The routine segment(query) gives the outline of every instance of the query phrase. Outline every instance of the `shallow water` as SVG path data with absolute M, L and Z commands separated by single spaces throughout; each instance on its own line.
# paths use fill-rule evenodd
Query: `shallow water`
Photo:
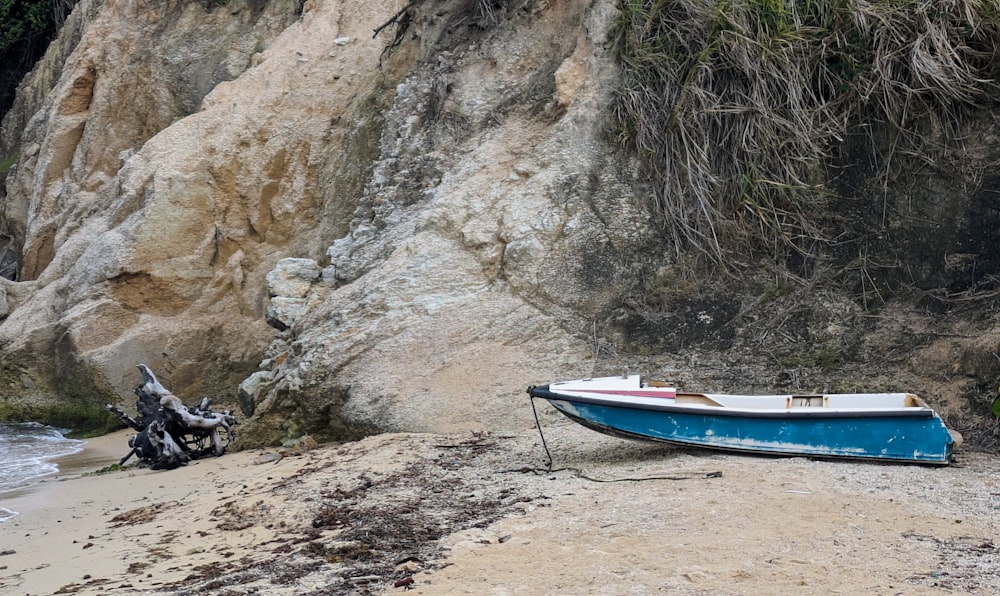
M 56 473 L 60 470 L 54 460 L 82 451 L 84 441 L 65 438 L 60 430 L 35 423 L 20 423 L 16 424 L 0 423 L 0 494 L 29 486 L 46 476 Z M 0 506 L 0 521 L 17 514 Z

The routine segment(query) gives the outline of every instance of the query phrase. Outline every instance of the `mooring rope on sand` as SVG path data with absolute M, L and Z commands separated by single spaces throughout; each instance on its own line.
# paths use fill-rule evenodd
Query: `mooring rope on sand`
M 562 471 L 569 471 L 579 478 L 590 481 L 603 483 L 616 482 L 635 482 L 651 480 L 680 480 L 718 478 L 724 474 L 720 471 L 702 471 L 664 476 L 629 477 L 607 479 L 595 478 L 586 474 L 582 470 L 572 467 L 565 467 L 553 470 L 553 459 L 547 445 L 535 404 L 535 396 L 530 396 L 532 410 L 543 448 L 548 459 L 546 470 L 532 469 L 537 473 L 550 473 Z
M 548 458 L 547 471 L 552 473 L 553 459 L 548 448 L 540 422 L 535 405 L 535 397 L 530 395 L 530 387 L 529 390 L 529 397 L 537 429 L 541 438 L 542 445 Z

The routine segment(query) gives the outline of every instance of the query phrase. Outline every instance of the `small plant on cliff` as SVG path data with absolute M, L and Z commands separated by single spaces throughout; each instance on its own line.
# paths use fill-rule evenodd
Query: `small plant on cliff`
M 488 29 L 500 22 L 503 16 L 527 5 L 531 0 L 470 0 L 452 14 L 449 29 L 460 25 L 471 24 L 483 30 Z M 393 38 L 383 50 L 383 57 L 398 47 L 402 42 L 406 32 L 411 24 L 414 11 L 426 1 L 424 0 L 411 0 L 390 18 L 373 30 L 377 36 L 388 27 L 392 26 L 394 31 Z
M 807 256 L 837 235 L 836 223 L 819 215 L 829 195 L 825 168 L 851 132 L 877 130 L 879 143 L 865 143 L 871 161 L 889 172 L 895 156 L 927 154 L 916 124 L 951 131 L 962 110 L 995 102 L 1000 16 L 996 3 L 979 0 L 818 1 L 814 0 L 621 0 L 614 35 L 623 74 L 615 108 L 619 139 L 641 156 L 654 186 L 654 208 L 678 254 L 691 247 L 721 266 L 740 262 L 755 249 L 778 256 L 789 251 Z
M 14 155 L 6 158 L 0 159 L 0 179 L 5 178 L 13 166 L 17 159 L 17 155 Z

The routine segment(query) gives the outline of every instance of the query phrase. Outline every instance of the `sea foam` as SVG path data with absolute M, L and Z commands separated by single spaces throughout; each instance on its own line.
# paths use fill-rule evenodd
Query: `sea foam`
M 35 423 L 0 423 L 0 494 L 32 485 L 40 479 L 58 472 L 58 466 L 53 460 L 82 451 L 84 441 L 66 438 L 59 429 Z M 0 522 L 17 513 L 0 507 Z

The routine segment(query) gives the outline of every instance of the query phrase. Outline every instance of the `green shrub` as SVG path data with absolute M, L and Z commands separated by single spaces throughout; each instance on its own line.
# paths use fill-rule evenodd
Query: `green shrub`
M 76 3 L 76 0 L 0 0 L 0 66 L 0 119 L 13 103 L 14 92 L 21 79 L 44 53 L 59 28 Z

